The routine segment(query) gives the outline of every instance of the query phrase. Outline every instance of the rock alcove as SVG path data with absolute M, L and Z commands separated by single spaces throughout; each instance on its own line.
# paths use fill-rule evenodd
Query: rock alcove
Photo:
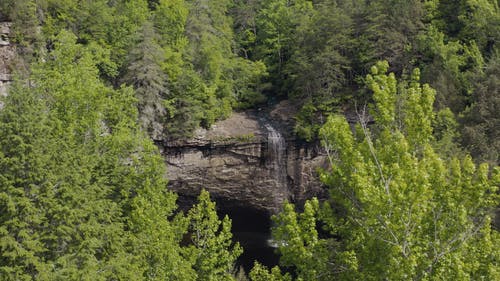
M 254 259 L 270 267 L 278 262 L 270 241 L 271 215 L 278 213 L 285 201 L 302 204 L 305 200 L 314 196 L 321 197 L 325 195 L 325 190 L 320 183 L 317 176 L 317 168 L 328 166 L 326 156 L 318 144 L 308 144 L 295 139 L 288 128 L 286 120 L 280 112 L 287 112 L 285 101 L 268 111 L 251 111 L 233 114 L 229 119 L 218 122 L 209 130 L 198 129 L 192 139 L 173 142 L 156 141 L 166 162 L 170 188 L 179 194 L 179 203 L 182 209 L 189 208 L 201 189 L 206 189 L 217 203 L 219 215 L 229 215 L 233 221 L 233 233 L 235 238 L 246 249 L 240 260 L 240 264 L 247 270 L 252 266 Z

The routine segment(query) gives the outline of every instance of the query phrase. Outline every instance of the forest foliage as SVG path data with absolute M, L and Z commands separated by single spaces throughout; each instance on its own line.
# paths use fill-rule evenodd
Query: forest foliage
M 500 203 L 499 191 L 500 171 L 497 166 L 491 173 L 488 164 L 475 165 L 470 156 L 457 156 L 448 159 L 434 150 L 432 133 L 433 105 L 436 91 L 426 84 L 420 85 L 419 69 L 415 69 L 408 83 L 398 81 L 393 73 L 387 74 L 388 62 L 379 62 L 366 77 L 367 88 L 371 89 L 375 103 L 370 112 L 375 120 L 374 126 L 368 126 L 366 116 L 358 122 L 353 132 L 343 116 L 331 116 L 320 130 L 323 143 L 329 153 L 331 170 L 321 172 L 321 179 L 329 188 L 330 198 L 321 204 L 315 199 L 306 202 L 302 212 L 296 212 L 293 204 L 286 204 L 282 213 L 276 217 L 272 236 L 279 242 L 280 264 L 290 269 L 299 280 L 499 280 L 500 233 L 491 226 L 493 211 Z M 286 275 L 275 277 L 279 269 L 268 272 L 257 267 L 254 274 L 265 275 L 263 279 L 290 280 Z
M 353 110 L 370 102 L 372 97 L 364 87 L 363 79 L 377 61 L 386 60 L 395 74 L 408 78 L 416 67 L 420 69 L 422 82 L 427 83 L 437 91 L 435 106 L 438 110 L 449 108 L 458 122 L 456 141 L 473 154 L 474 158 L 498 164 L 498 129 L 498 122 L 495 114 L 498 110 L 498 80 L 496 75 L 499 53 L 497 43 L 500 38 L 500 15 L 498 2 L 491 0 L 474 1 L 470 0 L 383 1 L 285 0 L 258 1 L 254 0 L 156 0 L 120 1 L 4 0 L 1 5 L 2 14 L 13 20 L 13 38 L 27 62 L 40 59 L 52 50 L 52 39 L 64 29 L 76 35 L 80 44 L 98 46 L 102 49 L 98 65 L 100 78 L 115 89 L 124 83 L 134 87 L 138 99 L 141 124 L 154 139 L 176 139 L 190 136 L 197 127 L 208 127 L 216 121 L 228 117 L 232 111 L 272 103 L 282 99 L 290 99 L 299 111 L 295 118 L 295 133 L 309 142 L 318 138 L 318 130 L 330 114 Z
M 500 152 L 499 120 L 500 104 L 500 4 L 494 0 L 348 0 L 133 0 L 1 0 L 0 17 L 13 21 L 11 39 L 19 55 L 11 68 L 15 78 L 0 111 L 0 280 L 235 280 L 233 265 L 243 249 L 232 241 L 230 218 L 219 218 L 207 192 L 201 192 L 198 204 L 184 214 L 176 206 L 176 194 L 168 190 L 164 164 L 151 139 L 167 141 L 190 137 L 196 128 L 208 127 L 237 110 L 262 107 L 288 98 L 297 109 L 294 131 L 298 138 L 308 141 L 321 140 L 330 154 L 331 168 L 320 175 L 331 194 L 326 202 L 308 201 L 299 212 L 289 203 L 275 219 L 274 239 L 280 242 L 281 268 L 268 269 L 257 263 L 249 275 L 250 280 L 499 280 L 500 241 L 497 230 L 491 228 L 492 210 L 499 205 L 498 197 Z M 339 113 L 356 113 L 358 124 L 349 124 Z

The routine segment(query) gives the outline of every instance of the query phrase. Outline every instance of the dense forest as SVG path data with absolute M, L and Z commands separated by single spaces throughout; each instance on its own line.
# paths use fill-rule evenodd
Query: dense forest
M 9 67 L 14 78 L 0 108 L 0 280 L 489 280 L 500 280 L 500 234 L 492 222 L 500 201 L 500 46 L 500 2 L 493 0 L 84 0 L 0 0 L 0 19 L 12 22 L 10 41 L 18 54 Z M 197 127 L 207 128 L 235 111 L 266 106 L 287 99 L 297 109 L 293 133 L 305 142 L 320 141 L 330 158 L 330 168 L 319 172 L 319 177 L 329 190 L 328 200 L 311 199 L 302 206 L 287 204 L 274 218 L 273 237 L 278 244 L 280 267 L 268 268 L 257 262 L 247 274 L 235 268 L 235 262 L 244 249 L 232 240 L 230 217 L 220 218 L 208 193 L 202 190 L 197 203 L 188 211 L 180 211 L 176 203 L 177 195 L 168 189 L 164 162 L 152 140 L 176 140 L 190 137 Z M 348 123 L 344 114 L 355 113 L 358 121 Z

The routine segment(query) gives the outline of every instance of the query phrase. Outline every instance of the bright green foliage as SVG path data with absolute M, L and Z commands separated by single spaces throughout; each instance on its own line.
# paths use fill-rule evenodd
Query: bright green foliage
M 238 243 L 233 244 L 232 240 L 231 225 L 231 221 L 226 215 L 221 221 L 218 217 L 215 208 L 215 204 L 210 200 L 210 196 L 207 191 L 203 190 L 198 198 L 198 203 L 188 213 L 187 217 L 189 221 L 188 231 L 191 245 L 185 249 L 185 255 L 189 258 L 193 259 L 193 267 L 197 273 L 197 280 L 217 281 L 222 280 L 234 280 L 232 274 L 236 260 L 243 251 Z
M 110 79 L 115 79 L 118 74 L 118 70 L 122 67 L 125 61 L 127 52 L 134 39 L 136 31 L 141 27 L 143 22 L 148 18 L 149 14 L 146 1 L 142 0 L 134 1 L 106 1 L 102 0 L 94 1 L 79 1 L 47 0 L 46 5 L 42 8 L 45 18 L 42 28 L 45 35 L 49 37 L 58 34 L 61 30 L 66 29 L 71 31 L 83 42 L 90 43 L 94 42 L 109 53 L 107 60 L 99 64 L 100 69 L 104 75 Z
M 40 185 L 44 182 L 43 175 L 47 173 L 46 159 L 51 157 L 43 151 L 47 146 L 46 141 L 41 137 L 47 130 L 47 117 L 42 114 L 44 107 L 41 103 L 26 91 L 22 91 L 20 84 L 16 84 L 11 88 L 9 100 L 5 100 L 5 106 L 0 112 L 0 130 L 1 138 L 0 167 L 2 171 L 0 178 L 0 273 L 2 280 L 29 280 L 40 271 L 45 271 L 40 254 L 46 251 L 44 246 L 40 241 L 40 234 L 33 231 L 34 228 L 41 228 L 45 219 L 37 210 L 36 202 L 34 198 L 39 196 L 42 189 Z
M 292 280 L 291 276 L 287 273 L 283 275 L 278 267 L 273 267 L 270 272 L 265 266 L 264 266 L 257 262 L 255 262 L 254 266 L 251 271 L 249 275 L 250 276 L 250 280 L 255 281 L 290 281 Z
M 14 83 L 0 115 L 0 279 L 13 280 L 130 280 L 151 279 L 158 280 L 231 279 L 232 266 L 241 249 L 232 245 L 228 219 L 219 221 L 206 193 L 202 193 L 199 204 L 187 217 L 175 214 L 175 195 L 167 191 L 162 160 L 142 131 L 159 140 L 189 137 L 198 126 L 207 127 L 231 114 L 233 109 L 244 109 L 287 97 L 297 107 L 295 134 L 308 141 L 316 140 L 322 124 L 321 135 L 332 154 L 332 172 L 323 174 L 323 180 L 332 187 L 331 207 L 320 208 L 314 200 L 305 205 L 304 213 L 298 215 L 290 204 L 278 218 L 274 234 L 279 242 L 283 265 L 290 266 L 301 280 L 359 279 L 498 279 L 498 233 L 489 229 L 489 211 L 497 202 L 498 173 L 494 167 L 474 166 L 464 150 L 470 151 L 476 162 L 499 163 L 499 75 L 500 7 L 496 0 L 410 0 L 406 1 L 254 0 L 1 0 L 0 17 L 12 20 L 11 39 L 20 55 L 10 67 L 27 78 Z M 344 119 L 327 115 L 374 100 L 370 113 L 376 124 L 368 126 L 368 115 L 352 134 Z M 254 280 L 291 280 L 289 275 L 257 265 L 251 275 Z M 318 237 L 317 225 L 324 225 L 337 240 Z M 184 250 L 179 245 L 188 228 L 193 242 Z
M 381 105 L 373 109 L 371 113 L 374 117 L 375 121 L 382 126 L 389 126 L 395 122 L 396 114 L 396 108 L 395 106 L 396 102 L 397 82 L 394 74 L 385 75 L 389 66 L 386 60 L 378 63 L 371 68 L 371 75 L 367 75 L 366 82 L 369 88 L 373 93 L 373 98 L 377 105 Z
M 281 255 L 280 262 L 282 266 L 292 267 L 293 265 L 298 280 L 332 280 L 334 277 L 332 268 L 329 262 L 333 255 L 331 241 L 318 238 L 317 225 L 319 207 L 319 203 L 317 199 L 305 202 L 304 211 L 300 214 L 295 213 L 293 204 L 285 204 L 283 212 L 274 218 L 273 237 L 277 242 L 279 247 L 278 250 Z
M 401 90 L 401 117 L 391 122 L 391 118 L 385 118 L 372 129 L 361 123 L 353 136 L 346 121 L 340 117 L 331 117 L 320 131 L 329 151 L 337 153 L 332 158 L 332 172 L 322 174 L 323 181 L 331 187 L 332 201 L 339 210 L 330 214 L 330 226 L 334 234 L 340 236 L 343 250 L 339 254 L 354 253 L 357 269 L 345 271 L 342 276 L 350 280 L 416 280 L 445 279 L 460 280 L 479 279 L 479 275 L 489 280 L 499 279 L 498 264 L 500 238 L 497 232 L 491 229 L 491 209 L 500 203 L 497 195 L 498 169 L 490 178 L 486 164 L 476 168 L 470 157 L 445 161 L 430 146 L 431 134 L 430 126 L 433 116 L 431 108 L 434 92 L 425 85 L 419 86 L 416 72 L 408 87 Z M 384 102 L 396 98 L 388 96 L 375 105 L 375 112 L 396 112 L 395 103 Z M 384 87 L 385 74 L 377 72 L 381 82 L 371 81 L 369 87 L 377 89 Z M 402 128 L 396 126 L 400 121 Z
M 415 69 L 412 74 L 410 82 L 406 86 L 404 82 L 399 84 L 399 97 L 398 95 L 398 87 L 396 79 L 393 73 L 386 75 L 388 68 L 388 63 L 385 61 L 376 63 L 371 70 L 371 74 L 367 75 L 366 80 L 367 86 L 373 93 L 373 97 L 375 104 L 372 108 L 371 113 L 379 128 L 394 130 L 398 129 L 405 134 L 412 148 L 416 148 L 428 142 L 432 136 L 432 123 L 434 119 L 433 107 L 435 91 L 426 84 L 420 86 L 420 73 L 419 69 Z
M 404 132 L 406 137 L 413 148 L 417 148 L 429 142 L 432 137 L 432 123 L 434 119 L 433 105 L 436 91 L 427 84 L 420 85 L 420 72 L 417 67 L 413 72 L 408 87 L 404 87 L 401 91 L 402 99 L 401 119 L 404 126 Z
M 35 65 L 29 81 L 21 81 L 14 85 L 0 113 L 0 169 L 0 272 L 1 280 L 197 280 L 230 280 L 234 262 L 243 250 L 237 245 L 232 245 L 229 219 L 218 220 L 214 205 L 205 191 L 201 194 L 199 204 L 185 217 L 178 215 L 173 220 L 176 196 L 166 189 L 165 168 L 156 148 L 136 124 L 138 116 L 135 106 L 136 99 L 131 88 L 111 89 L 99 81 L 95 56 L 99 56 L 99 48 L 80 45 L 73 34 L 63 31 L 53 39 L 54 49 L 43 62 Z M 193 245 L 182 249 L 180 243 L 188 229 L 192 235 Z
M 262 87 L 261 78 L 266 75 L 266 66 L 260 61 L 255 62 L 236 56 L 234 37 L 232 29 L 232 20 L 227 14 L 233 2 L 224 0 L 214 1 L 148 1 L 144 0 L 134 1 L 78 1 L 52 0 L 40 1 L 25 0 L 2 3 L 10 17 L 16 19 L 13 27 L 15 38 L 26 61 L 40 58 L 47 47 L 51 48 L 51 38 L 64 30 L 69 30 L 77 36 L 79 43 L 100 48 L 99 55 L 95 57 L 102 78 L 116 87 L 123 82 L 133 86 L 139 98 L 139 109 L 142 126 L 155 138 L 177 139 L 188 136 L 200 125 L 207 127 L 219 119 L 228 118 L 233 108 L 246 108 L 265 101 L 265 97 L 261 93 Z M 49 42 L 43 42 L 40 38 L 49 38 Z
M 155 28 L 155 32 L 160 36 L 159 43 L 163 49 L 164 55 L 164 61 L 162 67 L 168 77 L 171 84 L 176 83 L 178 78 L 182 74 L 185 63 L 182 56 L 188 43 L 186 36 L 184 35 L 184 31 L 188 13 L 188 8 L 186 3 L 182 0 L 175 1 L 167 0 L 161 0 L 158 3 L 153 14 L 153 20 Z M 169 86 L 170 90 L 174 88 L 173 86 Z
M 493 210 L 500 202 L 498 191 L 500 176 L 498 166 L 491 171 L 486 164 L 475 166 L 470 157 L 444 159 L 431 146 L 434 142 L 431 125 L 434 119 L 432 108 L 434 90 L 418 82 L 418 70 L 414 71 L 410 82 L 397 82 L 393 74 L 386 75 L 387 63 L 379 63 L 372 70 L 372 74 L 366 79 L 368 88 L 373 89 L 376 103 L 372 109 L 376 123 L 368 127 L 365 118 L 357 125 L 354 134 L 343 116 L 331 116 L 319 132 L 330 156 L 331 170 L 321 173 L 321 180 L 330 187 L 330 200 L 320 208 L 315 200 L 305 203 L 303 214 L 297 214 L 291 204 L 284 205 L 284 211 L 275 220 L 274 238 L 280 243 L 281 264 L 293 268 L 299 280 L 478 280 L 497 280 L 500 276 L 498 261 L 500 257 L 500 234 L 491 228 L 491 218 Z M 320 224 L 331 236 L 319 239 L 317 230 Z M 450 114 L 443 111 L 440 115 L 440 124 L 446 125 Z
M 137 116 L 132 91 L 127 88 L 113 90 L 100 83 L 94 55 L 98 49 L 87 48 L 75 43 L 75 36 L 68 32 L 61 32 L 54 40 L 54 50 L 46 57 L 46 61 L 35 65 L 29 81 L 22 81 L 11 91 L 0 114 L 1 137 L 0 164 L 2 171 L 0 178 L 0 249 L 0 270 L 3 280 L 154 280 L 177 279 L 187 280 L 194 274 L 189 263 L 180 256 L 181 229 L 167 219 L 175 209 L 175 195 L 167 191 L 163 163 L 154 146 L 135 125 Z

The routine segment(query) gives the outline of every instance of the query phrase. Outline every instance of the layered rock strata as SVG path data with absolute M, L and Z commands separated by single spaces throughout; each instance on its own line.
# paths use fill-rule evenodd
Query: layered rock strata
M 326 166 L 326 157 L 318 147 L 314 145 L 300 143 L 280 132 L 277 125 L 273 125 L 270 121 L 259 117 L 257 112 L 235 113 L 231 118 L 217 123 L 209 130 L 198 130 L 192 139 L 180 142 L 157 142 L 164 156 L 167 167 L 167 175 L 169 179 L 169 187 L 179 193 L 181 197 L 194 198 L 202 188 L 208 190 L 221 207 L 225 209 L 231 209 L 242 207 L 249 208 L 271 214 L 277 213 L 285 201 L 296 202 L 300 203 L 313 196 L 321 196 L 324 190 L 318 180 L 317 169 Z

